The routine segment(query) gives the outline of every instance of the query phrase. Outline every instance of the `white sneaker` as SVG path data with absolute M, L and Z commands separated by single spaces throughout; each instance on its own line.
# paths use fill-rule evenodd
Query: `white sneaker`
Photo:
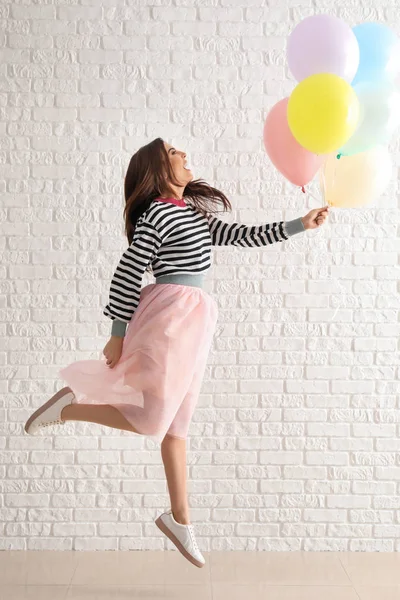
M 198 547 L 194 533 L 192 524 L 186 525 L 178 523 L 174 518 L 171 509 L 161 515 L 155 522 L 159 529 L 174 543 L 177 548 L 191 563 L 200 568 L 204 566 L 205 560 Z
M 48 401 L 33 413 L 27 421 L 25 425 L 25 431 L 29 434 L 35 434 L 42 427 L 57 424 L 61 424 L 65 422 L 61 418 L 61 413 L 63 408 L 68 405 L 71 404 L 75 396 L 71 389 L 69 387 L 65 387 L 60 390 Z

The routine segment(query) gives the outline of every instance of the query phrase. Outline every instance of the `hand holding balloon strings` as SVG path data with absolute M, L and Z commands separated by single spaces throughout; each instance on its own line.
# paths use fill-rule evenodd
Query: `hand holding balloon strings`
M 313 209 L 306 215 L 302 219 L 303 224 L 306 230 L 309 229 L 316 229 L 320 227 L 325 221 L 328 215 L 329 206 L 317 209 Z

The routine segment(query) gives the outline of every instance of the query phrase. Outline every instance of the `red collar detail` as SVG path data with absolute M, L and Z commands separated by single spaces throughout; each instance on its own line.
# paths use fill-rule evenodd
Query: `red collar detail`
M 165 202 L 174 204 L 181 207 L 186 207 L 187 205 L 184 199 L 168 198 L 162 198 L 160 197 L 155 199 L 158 200 Z

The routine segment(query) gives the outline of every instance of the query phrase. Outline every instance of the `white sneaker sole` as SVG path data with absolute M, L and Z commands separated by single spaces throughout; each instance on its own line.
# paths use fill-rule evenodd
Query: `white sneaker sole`
M 169 529 L 164 523 L 160 517 L 155 520 L 155 523 L 160 530 L 171 540 L 184 557 L 196 566 L 200 568 L 204 567 L 204 563 L 200 562 L 190 555 L 174 534 Z
M 29 429 L 33 422 L 45 411 L 50 407 L 56 403 L 60 398 L 68 394 L 74 395 L 69 387 L 65 387 L 60 390 L 49 400 L 33 413 L 26 423 L 24 427 L 26 433 L 30 433 Z

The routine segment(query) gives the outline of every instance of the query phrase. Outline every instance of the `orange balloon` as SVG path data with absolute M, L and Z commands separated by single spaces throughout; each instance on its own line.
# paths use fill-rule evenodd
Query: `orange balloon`
M 386 190 L 392 175 L 392 163 L 389 151 L 386 147 L 378 145 L 366 151 L 337 159 L 335 155 L 330 156 L 320 171 L 320 184 L 324 197 L 325 204 L 336 207 L 345 208 L 353 208 L 370 205 Z

